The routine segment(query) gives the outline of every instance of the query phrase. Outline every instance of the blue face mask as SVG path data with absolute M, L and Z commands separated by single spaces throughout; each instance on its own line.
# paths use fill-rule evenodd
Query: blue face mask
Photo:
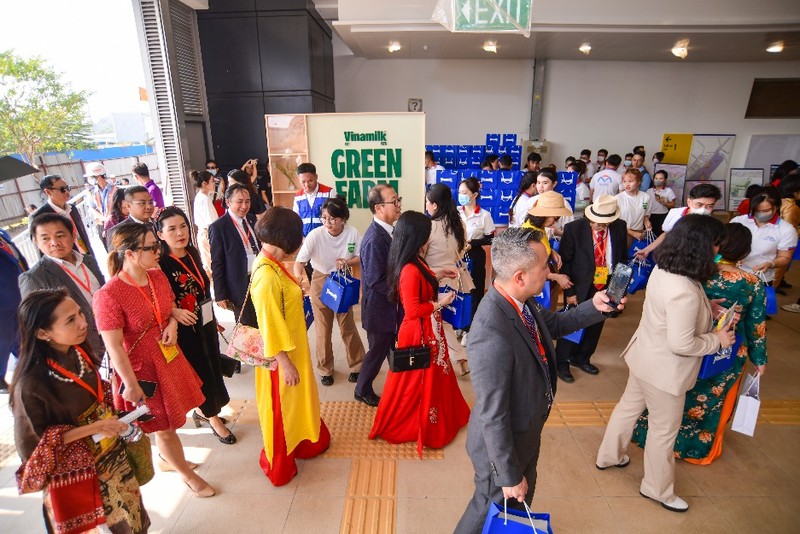
M 461 206 L 465 206 L 469 204 L 471 197 L 470 195 L 463 194 L 459 194 L 458 197 L 458 201 Z
M 625 159 L 624 164 L 626 167 L 630 167 L 632 163 L 632 161 L 630 160 L 626 160 Z

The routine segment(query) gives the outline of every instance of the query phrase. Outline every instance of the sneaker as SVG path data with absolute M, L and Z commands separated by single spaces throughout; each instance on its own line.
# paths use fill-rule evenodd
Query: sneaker
M 466 347 L 467 346 L 468 332 L 464 332 L 461 338 L 460 343 L 462 347 Z
M 666 502 L 659 501 L 659 500 L 649 496 L 644 493 L 640 489 L 640 495 L 645 498 L 653 500 L 660 503 L 664 508 L 670 511 L 681 513 L 688 511 L 689 505 L 684 500 L 679 497 L 675 496 L 670 500 Z
M 786 305 L 781 305 L 781 310 L 782 309 L 789 312 L 796 313 L 800 313 L 800 304 L 796 303 L 792 304 Z

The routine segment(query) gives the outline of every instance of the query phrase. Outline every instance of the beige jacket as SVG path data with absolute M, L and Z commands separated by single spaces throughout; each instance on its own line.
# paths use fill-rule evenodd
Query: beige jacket
M 718 338 L 711 332 L 713 323 L 710 303 L 699 283 L 686 277 L 669 273 L 656 267 L 649 280 L 640 324 L 622 355 L 625 359 L 632 375 L 658 389 L 674 395 L 682 395 L 694 386 L 703 356 L 717 351 L 721 347 Z
M 432 220 L 432 227 L 430 239 L 430 244 L 425 256 L 425 260 L 433 272 L 445 268 L 455 268 L 464 256 L 464 250 L 458 250 L 458 242 L 452 233 L 445 235 L 445 223 L 444 219 Z M 475 286 L 463 260 L 459 269 L 460 277 L 461 291 L 467 293 L 473 290 Z M 446 285 L 459 289 L 459 280 L 444 278 L 440 282 L 440 287 Z

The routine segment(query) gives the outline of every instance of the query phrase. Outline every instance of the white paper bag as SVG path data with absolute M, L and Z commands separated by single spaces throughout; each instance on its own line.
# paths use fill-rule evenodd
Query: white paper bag
M 760 383 L 760 374 L 754 375 L 748 375 L 745 380 L 745 385 L 739 398 L 737 406 L 734 415 L 732 426 L 732 430 L 745 434 L 753 437 L 760 407 L 759 391 Z

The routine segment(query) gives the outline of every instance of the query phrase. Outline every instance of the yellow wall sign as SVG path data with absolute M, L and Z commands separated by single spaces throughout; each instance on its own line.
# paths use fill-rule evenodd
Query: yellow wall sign
M 665 155 L 662 163 L 671 164 L 677 164 L 684 165 L 688 164 L 693 140 L 693 134 L 689 133 L 666 133 L 663 136 L 661 150 Z

